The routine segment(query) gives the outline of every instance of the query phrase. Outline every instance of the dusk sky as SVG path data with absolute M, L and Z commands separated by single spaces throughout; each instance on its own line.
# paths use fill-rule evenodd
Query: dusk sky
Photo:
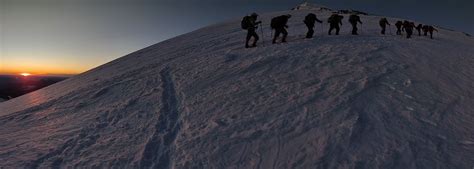
M 0 0 L 0 73 L 16 73 L 27 72 L 37 74 L 77 74 L 132 52 L 175 36 L 195 30 L 201 27 L 230 19 L 235 19 L 252 12 L 264 13 L 265 12 L 287 10 L 303 2 L 295 0 L 159 0 L 152 1 L 143 0 Z M 336 9 L 355 9 L 376 14 L 410 19 L 474 34 L 474 0 L 468 0 L 352 0 L 320 0 L 310 2 L 324 5 Z

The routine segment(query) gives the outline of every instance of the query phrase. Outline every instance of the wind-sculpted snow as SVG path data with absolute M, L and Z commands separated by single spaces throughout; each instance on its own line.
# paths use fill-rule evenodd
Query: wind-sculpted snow
M 143 49 L 72 78 L 24 96 L 0 103 L 0 168 L 352 168 L 357 169 L 388 168 L 413 169 L 450 168 L 471 169 L 474 165 L 474 40 L 460 32 L 440 29 L 433 39 L 415 36 L 410 40 L 394 35 L 379 36 L 378 16 L 360 16 L 364 23 L 359 36 L 351 36 L 346 14 L 341 36 L 326 36 L 327 23 L 317 26 L 315 38 L 310 40 L 302 39 L 306 29 L 302 21 L 307 12 L 315 12 L 321 20 L 326 20 L 332 12 L 324 10 L 294 10 L 261 15 L 264 25 L 266 44 L 250 49 L 244 49 L 245 32 L 240 29 L 240 18 L 194 31 Z M 271 33 L 268 24 L 272 16 L 292 13 L 289 25 L 289 43 L 272 45 L 268 43 Z M 389 18 L 391 24 L 397 19 Z

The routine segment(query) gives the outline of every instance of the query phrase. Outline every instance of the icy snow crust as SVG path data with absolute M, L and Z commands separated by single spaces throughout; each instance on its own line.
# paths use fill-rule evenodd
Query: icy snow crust
M 0 104 L 0 168 L 48 168 L 52 167 L 97 168 L 382 168 L 418 169 L 423 168 L 446 168 L 469 169 L 474 166 L 474 40 L 462 33 L 440 29 L 434 40 L 416 35 L 410 40 L 397 36 L 379 36 L 378 16 L 361 16 L 363 23 L 360 36 L 351 36 L 346 14 L 340 36 L 327 36 L 327 21 L 322 32 L 320 24 L 316 26 L 316 38 L 309 40 L 302 39 L 306 29 L 302 21 L 309 9 L 263 14 L 266 45 L 244 50 L 245 32 L 240 29 L 240 18 L 228 22 L 210 26 L 151 46 L 49 87 Z M 269 23 L 272 16 L 291 13 L 289 43 L 270 45 Z M 330 11 L 313 11 L 326 22 Z M 392 25 L 396 19 L 388 18 Z

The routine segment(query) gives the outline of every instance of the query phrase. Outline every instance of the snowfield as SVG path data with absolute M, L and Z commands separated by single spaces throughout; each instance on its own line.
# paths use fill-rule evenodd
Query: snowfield
M 340 36 L 327 36 L 329 11 L 306 7 L 299 10 L 263 14 L 259 17 L 264 23 L 265 45 L 259 44 L 258 48 L 244 49 L 245 31 L 240 29 L 240 18 L 207 27 L 148 47 L 54 85 L 0 104 L 0 168 L 233 168 L 305 168 L 372 169 L 376 168 L 425 169 L 471 169 L 474 164 L 474 39 L 461 32 L 439 29 L 434 40 L 416 35 L 411 39 L 393 35 L 379 35 L 378 16 L 361 16 L 360 36 L 349 35 L 351 28 L 346 14 Z M 271 45 L 269 24 L 272 17 L 289 13 L 293 15 L 289 22 L 289 43 Z M 324 23 L 316 26 L 315 38 L 310 40 L 303 39 L 306 29 L 302 21 L 309 12 L 314 12 Z M 395 18 L 388 18 L 394 35 Z

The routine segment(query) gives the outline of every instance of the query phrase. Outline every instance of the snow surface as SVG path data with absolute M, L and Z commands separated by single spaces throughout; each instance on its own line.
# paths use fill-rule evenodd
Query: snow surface
M 317 4 L 314 4 L 306 2 L 304 3 L 303 3 L 292 9 L 295 10 L 314 10 L 321 11 L 323 10 L 329 11 L 333 10 L 329 8 L 328 7 Z
M 474 166 L 474 40 L 460 32 L 440 29 L 433 40 L 415 35 L 412 40 L 393 35 L 379 36 L 378 16 L 361 16 L 363 23 L 360 36 L 351 36 L 346 14 L 341 36 L 326 36 L 328 23 L 316 26 L 316 38 L 309 40 L 302 39 L 306 30 L 302 20 L 310 10 L 296 10 L 263 14 L 266 45 L 244 50 L 245 32 L 240 29 L 240 18 L 200 29 L 140 50 L 72 78 L 18 98 L 0 103 L 0 168 L 175 168 L 404 168 L 446 168 L 469 169 Z M 271 17 L 291 12 L 289 43 L 271 45 L 269 24 Z M 318 17 L 326 21 L 331 12 L 317 10 Z M 396 19 L 389 18 L 393 24 Z

